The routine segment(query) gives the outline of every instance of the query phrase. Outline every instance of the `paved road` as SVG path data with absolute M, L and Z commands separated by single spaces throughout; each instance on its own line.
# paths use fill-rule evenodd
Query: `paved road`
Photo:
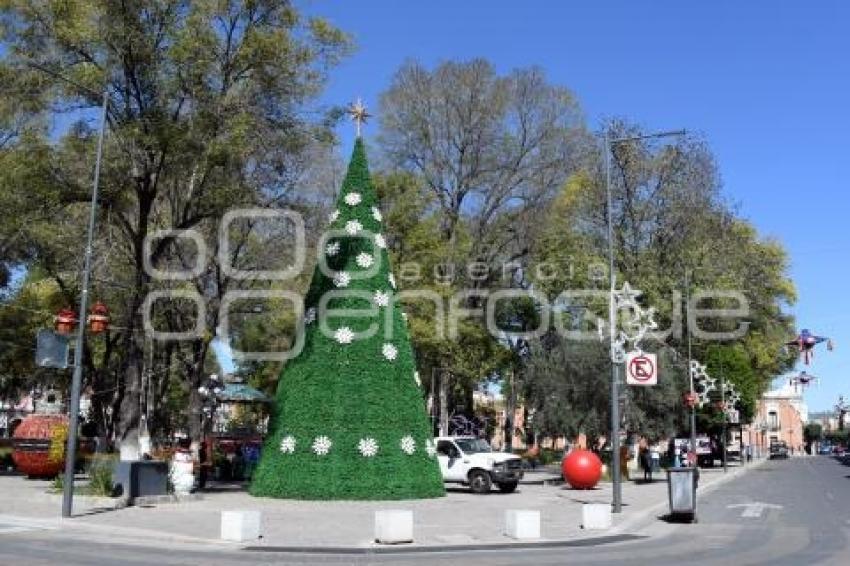
M 699 523 L 695 525 L 669 524 L 657 518 L 649 518 L 640 533 L 645 538 L 601 545 L 503 551 L 483 551 L 462 554 L 434 553 L 358 556 L 299 555 L 237 551 L 228 548 L 214 549 L 188 546 L 146 547 L 129 544 L 84 541 L 65 532 L 43 530 L 17 525 L 0 525 L 0 563 L 53 564 L 204 564 L 400 564 L 407 565 L 446 564 L 480 564 L 490 566 L 525 564 L 620 564 L 624 563 L 669 564 L 720 564 L 727 565 L 764 564 L 796 566 L 806 564 L 850 564 L 850 467 L 827 456 L 770 462 L 701 497 Z

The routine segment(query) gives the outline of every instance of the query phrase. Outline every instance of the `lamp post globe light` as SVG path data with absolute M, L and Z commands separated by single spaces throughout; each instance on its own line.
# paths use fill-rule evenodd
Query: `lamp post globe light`
M 615 295 L 616 289 L 616 277 L 614 269 L 613 217 L 613 206 L 611 184 L 611 154 L 615 145 L 636 141 L 684 135 L 686 130 L 675 130 L 642 135 L 615 138 L 606 130 L 604 137 L 604 146 L 606 185 L 607 226 L 609 287 L 609 318 L 608 322 L 611 365 L 610 403 L 611 429 L 611 466 L 613 495 L 612 499 L 613 513 L 622 512 L 622 484 L 620 460 L 620 430 L 619 397 L 619 367 L 623 360 L 622 352 L 618 350 Z

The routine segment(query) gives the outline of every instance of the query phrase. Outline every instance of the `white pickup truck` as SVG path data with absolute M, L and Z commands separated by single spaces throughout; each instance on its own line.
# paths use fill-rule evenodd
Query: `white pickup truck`
M 490 492 L 492 485 L 496 484 L 501 492 L 509 493 L 514 491 L 523 475 L 522 459 L 510 453 L 493 452 L 487 441 L 473 437 L 457 436 L 459 437 L 435 437 L 438 459 L 443 479 L 447 483 L 460 483 L 469 486 L 474 493 L 482 494 Z

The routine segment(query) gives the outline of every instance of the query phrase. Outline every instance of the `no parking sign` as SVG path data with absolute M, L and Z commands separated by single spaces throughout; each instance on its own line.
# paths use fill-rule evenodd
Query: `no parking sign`
M 657 385 L 658 375 L 657 354 L 634 351 L 627 354 L 625 363 L 626 367 L 626 384 L 631 385 L 648 386 Z

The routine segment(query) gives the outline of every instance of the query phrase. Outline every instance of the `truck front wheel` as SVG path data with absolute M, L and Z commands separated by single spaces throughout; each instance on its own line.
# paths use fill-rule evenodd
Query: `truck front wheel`
M 469 483 L 472 491 L 477 494 L 485 494 L 490 492 L 492 483 L 489 473 L 483 470 L 472 470 L 469 475 Z
M 518 485 L 518 482 L 513 481 L 511 482 L 503 482 L 497 484 L 500 492 L 505 493 L 511 493 L 515 491 Z

